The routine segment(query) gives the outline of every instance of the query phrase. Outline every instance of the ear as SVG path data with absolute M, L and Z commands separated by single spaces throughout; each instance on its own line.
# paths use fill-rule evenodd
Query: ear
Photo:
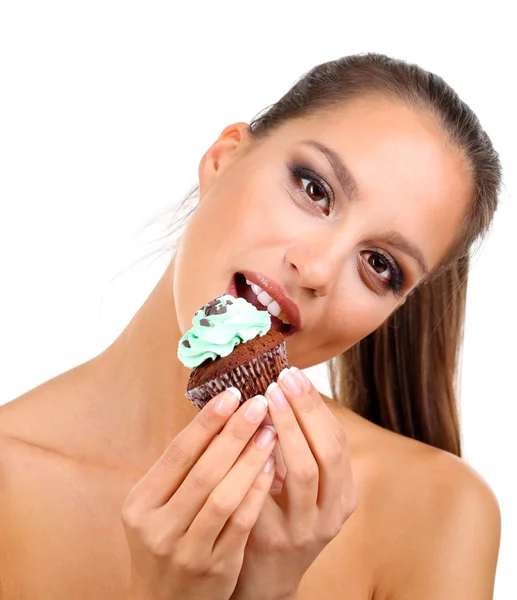
M 216 141 L 203 156 L 198 167 L 198 171 L 200 194 L 200 199 L 205 192 L 209 189 L 216 177 L 224 171 L 228 166 L 234 162 L 237 155 L 248 146 L 250 141 L 249 130 L 249 125 L 243 122 L 239 122 L 228 126 L 224 129 Z

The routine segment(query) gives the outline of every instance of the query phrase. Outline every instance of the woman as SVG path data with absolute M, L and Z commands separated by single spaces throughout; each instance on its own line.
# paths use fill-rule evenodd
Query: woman
M 119 338 L 98 356 L 0 408 L 1 469 L 0 594 L 1 599 L 247 599 L 491 599 L 500 535 L 499 509 L 489 487 L 462 461 L 454 385 L 464 314 L 469 248 L 488 229 L 497 204 L 501 176 L 498 156 L 474 114 L 442 79 L 414 66 L 377 54 L 347 57 L 317 66 L 254 122 L 228 125 L 199 164 L 199 200 L 171 262 L 155 289 Z M 333 398 L 323 397 L 297 369 L 287 372 L 266 393 L 268 406 L 254 398 L 239 408 L 236 397 L 226 390 L 198 413 L 183 396 L 190 372 L 177 359 L 177 345 L 199 307 L 236 286 L 241 294 L 246 278 L 272 294 L 292 318 L 286 341 L 290 363 L 299 369 L 330 360 Z

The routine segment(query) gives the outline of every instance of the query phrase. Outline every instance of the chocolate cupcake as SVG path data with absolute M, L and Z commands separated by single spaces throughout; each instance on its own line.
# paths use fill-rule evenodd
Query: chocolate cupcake
M 178 358 L 187 367 L 193 369 L 187 385 L 186 396 L 199 410 L 214 396 L 232 386 L 238 388 L 242 393 L 241 403 L 258 394 L 264 394 L 269 384 L 276 380 L 281 371 L 289 365 L 283 335 L 279 332 L 271 330 L 271 317 L 267 311 L 260 311 L 243 298 L 235 298 L 228 293 L 211 301 L 195 313 L 192 321 L 193 327 L 180 339 L 178 347 Z

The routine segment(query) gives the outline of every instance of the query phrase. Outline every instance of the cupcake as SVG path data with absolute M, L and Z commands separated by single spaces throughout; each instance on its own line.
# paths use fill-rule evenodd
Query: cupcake
M 178 346 L 178 358 L 184 365 L 192 370 L 187 386 L 186 396 L 193 405 L 200 409 L 214 396 L 232 386 L 238 388 L 242 394 L 241 403 L 258 394 L 264 394 L 269 384 L 276 380 L 282 370 L 289 366 L 283 334 L 271 329 L 271 317 L 267 310 L 259 310 L 243 298 L 236 298 L 229 294 L 225 294 L 211 301 L 195 313 L 192 321 L 193 325 L 180 340 Z

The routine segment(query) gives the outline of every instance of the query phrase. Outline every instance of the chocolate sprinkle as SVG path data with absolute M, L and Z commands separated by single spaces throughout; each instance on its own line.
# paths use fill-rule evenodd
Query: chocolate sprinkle
M 217 305 L 221 303 L 220 299 L 216 298 L 205 305 L 203 308 L 205 316 L 210 316 L 213 314 L 219 314 L 216 312 L 214 312 L 217 306 Z
M 227 307 L 225 306 L 218 306 L 220 307 L 215 307 L 211 310 L 211 314 L 217 315 L 224 314 L 227 312 Z
M 202 306 L 197 312 L 201 311 L 205 311 L 212 306 L 213 306 L 218 302 L 216 298 L 208 303 Z
M 182 345 L 188 348 L 191 348 L 191 346 L 188 340 L 184 340 L 182 343 Z
M 204 318 L 200 320 L 200 325 L 202 326 L 209 327 L 211 326 L 209 320 Z

